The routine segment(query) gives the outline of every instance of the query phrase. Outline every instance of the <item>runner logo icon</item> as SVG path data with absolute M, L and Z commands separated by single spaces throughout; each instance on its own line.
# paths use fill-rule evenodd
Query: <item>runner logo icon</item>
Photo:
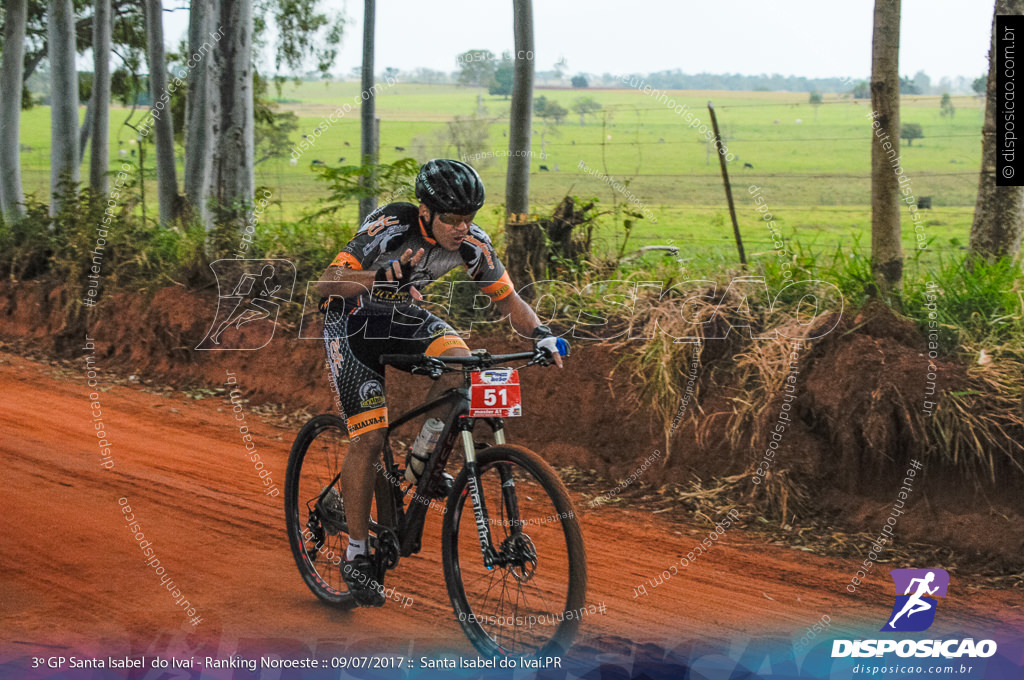
M 942 569 L 908 569 L 891 569 L 890 575 L 894 582 L 896 594 L 896 600 L 888 622 L 879 630 L 884 631 L 918 632 L 928 629 L 933 623 L 938 602 L 936 597 L 946 597 L 949 580 L 949 573 Z

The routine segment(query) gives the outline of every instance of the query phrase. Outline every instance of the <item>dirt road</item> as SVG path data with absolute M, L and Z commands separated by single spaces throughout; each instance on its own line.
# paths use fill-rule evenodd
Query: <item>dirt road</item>
M 451 611 L 443 581 L 439 551 L 440 514 L 430 512 L 422 554 L 403 561 L 388 583 L 415 600 L 411 607 L 335 612 L 314 598 L 298 576 L 283 528 L 282 495 L 269 496 L 247 457 L 231 406 L 216 398 L 167 397 L 98 380 L 96 404 L 91 404 L 84 371 L 71 374 L 6 353 L 0 356 L 3 481 L 0 573 L 1 661 L 63 651 L 117 655 L 188 652 L 226 656 L 251 650 L 305 655 L 312 650 L 473 654 Z M 854 595 L 844 589 L 856 570 L 854 564 L 768 544 L 737 529 L 725 533 L 708 553 L 657 586 L 651 582 L 708 534 L 698 521 L 683 526 L 643 512 L 606 507 L 590 512 L 577 496 L 589 560 L 588 603 L 604 607 L 603 612 L 584 617 L 574 656 L 622 652 L 631 641 L 673 648 L 692 641 L 734 640 L 767 634 L 795 640 L 824 615 L 831 618 L 831 634 L 846 637 L 878 630 L 892 607 L 892 584 L 880 567 Z M 1023 599 L 1018 592 L 956 589 L 955 578 L 931 633 L 982 636 L 988 631 L 1024 628 Z M 246 418 L 274 483 L 283 489 L 286 460 L 293 432 L 264 423 L 252 412 Z M 195 626 L 163 585 L 127 527 L 121 508 L 128 504 L 161 564 L 201 619 Z M 111 452 L 105 460 L 98 444 L 96 422 L 101 422 Z

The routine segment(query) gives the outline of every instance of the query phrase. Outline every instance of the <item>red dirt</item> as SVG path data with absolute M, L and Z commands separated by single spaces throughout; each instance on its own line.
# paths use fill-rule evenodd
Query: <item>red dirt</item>
M 4 630 L 0 663 L 34 653 L 169 654 L 228 656 L 237 652 L 298 654 L 361 651 L 473 653 L 452 614 L 443 583 L 439 555 L 440 514 L 430 513 L 422 554 L 403 561 L 389 582 L 416 600 L 411 607 L 339 613 L 319 603 L 300 580 L 284 535 L 281 498 L 268 497 L 246 458 L 228 403 L 159 396 L 134 387 L 110 386 L 101 373 L 114 361 L 99 359 L 102 418 L 112 445 L 114 469 L 101 468 L 85 376 L 0 353 L 0 385 L 7 402 L 0 415 L 4 436 L 0 447 L 5 461 L 0 588 Z M 875 631 L 889 611 L 892 585 L 879 567 L 855 595 L 844 590 L 856 567 L 849 562 L 790 550 L 735 531 L 727 532 L 707 554 L 658 587 L 648 586 L 649 596 L 634 597 L 634 588 L 668 567 L 707 534 L 707 528 L 689 523 L 670 523 L 648 513 L 605 507 L 580 514 L 589 557 L 588 603 L 606 603 L 606 614 L 584 617 L 574 656 L 627 649 L 631 642 L 676 646 L 680 641 L 726 639 L 792 630 L 794 640 L 825 613 L 831 617 L 834 634 L 848 636 Z M 934 636 L 987 635 L 1002 628 L 1024 626 L 1020 592 L 962 589 L 943 603 L 943 615 L 932 629 Z M 145 562 L 122 517 L 117 498 L 127 498 L 159 558 L 204 619 L 194 631 Z M 282 483 L 292 432 L 264 424 L 253 415 L 247 420 L 276 483 Z M 553 421 L 552 414 L 538 414 L 530 422 Z
M 918 406 L 923 394 L 926 360 L 921 339 L 914 326 L 883 309 L 867 308 L 815 345 L 798 383 L 800 416 L 784 439 L 777 458 L 802 476 L 814 494 L 812 511 L 824 514 L 834 525 L 853 531 L 875 531 L 893 500 L 909 458 L 918 444 L 905 404 Z M 237 375 L 241 391 L 255 403 L 282 403 L 288 411 L 304 408 L 311 413 L 333 410 L 320 340 L 299 340 L 296 326 L 281 322 L 270 344 L 258 351 L 193 351 L 205 335 L 217 307 L 216 292 L 169 287 L 151 297 L 121 293 L 104 298 L 88 319 L 89 336 L 96 338 L 97 362 L 106 370 L 135 374 L 146 383 L 179 387 L 222 385 L 229 370 Z M 662 427 L 632 400 L 625 369 L 613 370 L 622 358 L 599 344 L 579 342 L 564 371 L 535 369 L 522 372 L 525 419 L 508 423 L 512 440 L 541 451 L 557 466 L 572 465 L 614 480 L 623 478 L 656 449 L 662 449 Z M 947 546 L 987 567 L 1020 569 L 1024 543 L 1024 503 L 1013 477 L 999 480 L 1004 485 L 975 490 L 933 469 L 925 475 L 901 525 L 902 539 Z M 37 354 L 81 358 L 85 331 L 84 319 L 69 325 L 64 314 L 68 293 L 39 281 L 0 284 L 0 337 Z M 675 432 L 671 466 L 644 481 L 653 485 L 741 472 L 762 455 L 764 450 L 731 450 L 717 439 L 696 447 L 692 427 L 684 426 Z M 388 382 L 389 398 L 397 411 L 421 399 L 429 380 L 404 376 Z M 501 351 L 521 350 L 526 342 L 475 336 L 471 344 Z M 710 414 L 730 408 L 721 390 L 708 389 L 699 406 Z M 963 371 L 953 364 L 940 363 L 940 385 L 956 385 Z M 303 334 L 317 335 L 316 320 Z M 710 353 L 726 351 L 716 344 Z

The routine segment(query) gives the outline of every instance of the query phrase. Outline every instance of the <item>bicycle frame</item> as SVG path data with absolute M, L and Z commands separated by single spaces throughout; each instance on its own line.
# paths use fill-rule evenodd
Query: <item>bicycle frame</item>
M 460 433 L 470 480 L 469 487 L 486 562 L 493 563 L 496 552 L 491 544 L 485 507 L 476 480 L 476 447 L 472 436 L 476 420 L 483 420 L 492 428 L 495 444 L 505 444 L 504 423 L 501 418 L 468 418 L 469 400 L 468 388 L 452 388 L 436 398 L 412 409 L 390 423 L 386 434 L 383 455 L 383 471 L 388 492 L 386 496 L 389 506 L 386 514 L 393 518 L 393 526 L 387 526 L 383 523 L 371 521 L 369 528 L 380 536 L 381 530 L 392 529 L 398 537 L 401 557 L 408 556 L 420 550 L 427 510 L 432 503 L 426 498 L 440 479 L 455 446 L 456 434 Z M 449 410 L 441 435 L 425 464 L 420 483 L 411 488 L 413 495 L 408 507 L 402 502 L 409 490 L 401 492 L 398 487 L 399 472 L 388 437 L 393 430 L 447 403 Z
M 387 532 L 393 532 L 398 540 L 400 558 L 420 551 L 427 510 L 431 504 L 427 497 L 436 484 L 440 483 L 444 469 L 455 445 L 456 433 L 461 433 L 468 479 L 467 488 L 472 504 L 484 564 L 489 570 L 505 562 L 493 546 L 487 509 L 480 488 L 473 431 L 477 420 L 482 420 L 491 427 L 496 445 L 505 445 L 504 421 L 500 418 L 470 418 L 470 371 L 465 371 L 463 388 L 450 388 L 440 396 L 408 411 L 390 423 L 385 433 L 382 455 L 382 475 L 377 476 L 378 498 L 384 498 L 385 507 L 378 507 L 378 521 L 370 520 L 369 527 L 378 539 Z M 393 430 L 445 404 L 450 405 L 442 432 L 421 473 L 421 482 L 403 492 L 399 491 L 398 471 L 389 438 Z M 502 495 L 511 519 L 513 533 L 519 533 L 518 510 L 514 481 L 508 470 L 501 467 Z M 340 469 L 319 497 L 319 504 L 342 476 Z M 403 501 L 410 489 L 414 489 L 412 501 L 407 509 Z M 506 355 L 499 358 L 524 358 L 524 355 Z

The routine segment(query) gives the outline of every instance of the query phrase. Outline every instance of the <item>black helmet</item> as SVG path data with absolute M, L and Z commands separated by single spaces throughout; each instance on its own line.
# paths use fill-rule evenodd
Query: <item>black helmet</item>
M 477 212 L 484 203 L 485 194 L 483 182 L 477 172 L 469 164 L 449 159 L 433 159 L 424 164 L 417 175 L 415 185 L 415 196 L 432 211 L 443 213 L 468 214 Z

